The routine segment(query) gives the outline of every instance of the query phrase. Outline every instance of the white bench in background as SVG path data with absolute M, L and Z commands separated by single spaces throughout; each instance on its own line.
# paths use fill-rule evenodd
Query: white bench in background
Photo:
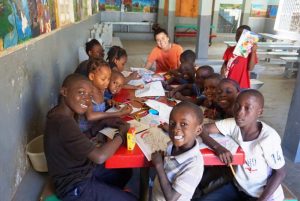
M 257 42 L 258 48 L 262 48 L 274 45 L 277 46 L 286 46 L 293 45 L 293 43 L 291 42 Z M 228 46 L 235 46 L 237 42 L 235 41 L 224 41 L 224 43 Z
M 268 33 L 258 33 L 260 36 L 266 40 L 277 41 L 290 41 L 295 42 L 295 40 L 293 40 L 284 36 L 281 35 L 281 36 Z
M 296 52 L 282 51 L 273 51 L 275 52 L 271 51 L 270 52 L 266 51 L 257 51 L 257 55 L 264 56 L 266 58 L 279 58 L 283 56 L 288 57 L 295 57 L 296 55 L 296 57 L 300 54 Z
M 152 28 L 153 22 L 105 22 L 107 23 L 111 23 L 109 24 L 116 25 L 127 26 L 127 32 L 131 32 L 130 31 L 129 27 L 132 26 L 148 26 L 149 28 L 149 32 L 153 31 L 152 30 Z
M 298 71 L 300 61 L 300 57 L 299 56 L 297 57 L 281 57 L 279 58 L 286 62 L 285 67 L 285 71 L 284 73 L 285 77 L 290 78 L 294 73 L 294 72 Z M 298 63 L 298 66 L 294 64 L 297 63 Z

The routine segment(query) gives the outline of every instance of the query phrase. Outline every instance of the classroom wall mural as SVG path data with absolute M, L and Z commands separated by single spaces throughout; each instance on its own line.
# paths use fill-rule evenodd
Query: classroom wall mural
M 90 16 L 104 10 L 109 11 L 133 12 L 158 13 L 158 0 L 0 0 L 0 52 L 6 49 L 14 46 L 49 32 L 58 28 L 74 22 L 86 19 Z
M 156 13 L 158 9 L 158 0 L 99 0 L 99 10 L 106 11 L 112 11 L 131 12 L 139 12 L 152 13 Z
M 102 11 L 120 11 L 121 9 L 121 0 L 99 0 L 99 10 Z
M 1 0 L 0 3 L 0 38 L 2 46 L 1 49 L 7 48 L 15 45 L 19 43 L 27 40 L 31 38 L 32 34 L 30 25 L 31 23 L 30 19 L 29 8 L 26 0 L 17 1 L 13 0 Z
M 256 3 L 252 3 L 251 6 L 250 16 L 253 17 L 266 17 L 267 15 L 267 4 Z
M 47 33 L 56 28 L 56 21 L 54 0 L 0 0 L 0 51 L 7 48 L 14 46 L 30 39 L 38 36 L 42 34 Z

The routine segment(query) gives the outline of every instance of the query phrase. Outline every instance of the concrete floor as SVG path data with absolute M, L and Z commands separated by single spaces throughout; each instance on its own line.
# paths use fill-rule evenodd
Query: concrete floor
M 263 87 L 259 89 L 263 94 L 265 98 L 265 104 L 264 113 L 261 119 L 274 128 L 275 128 L 281 137 L 283 136 L 290 104 L 295 84 L 295 77 L 288 79 L 283 76 L 284 68 L 277 63 L 274 64 L 275 60 L 271 60 L 270 64 L 261 60 L 254 70 L 259 73 L 258 79 L 264 82 Z M 126 50 L 128 55 L 128 60 L 127 67 L 142 67 L 144 64 L 149 53 L 155 45 L 154 41 L 122 41 L 123 46 Z M 286 158 L 286 163 L 287 175 L 284 182 L 299 199 L 300 197 L 300 164 L 295 164 Z M 209 59 L 221 59 L 227 46 L 222 43 L 214 43 L 209 49 Z M 195 42 L 179 42 L 179 44 L 183 46 L 184 49 L 188 49 L 195 50 Z

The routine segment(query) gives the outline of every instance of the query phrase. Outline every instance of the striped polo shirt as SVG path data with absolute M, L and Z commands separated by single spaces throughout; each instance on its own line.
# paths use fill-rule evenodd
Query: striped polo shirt
M 204 167 L 204 163 L 203 158 L 199 150 L 199 146 L 197 142 L 190 150 L 189 150 L 181 154 L 176 156 L 172 156 L 171 154 L 173 143 L 169 141 L 164 159 L 164 169 L 168 178 L 168 179 L 171 184 L 173 189 L 181 195 L 178 201 L 186 201 L 191 199 L 196 188 L 200 182 L 203 174 Z M 153 190 L 153 201 L 164 201 L 165 199 L 162 190 L 161 190 L 158 177 L 156 176 L 154 183 Z

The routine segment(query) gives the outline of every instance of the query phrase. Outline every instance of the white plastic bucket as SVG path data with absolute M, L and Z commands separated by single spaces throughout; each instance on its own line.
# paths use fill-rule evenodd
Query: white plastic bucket
M 35 138 L 27 144 L 26 148 L 26 152 L 29 157 L 30 160 L 34 169 L 39 172 L 48 172 L 47 164 L 44 152 L 44 145 L 43 143 L 44 137 L 45 136 L 41 135 Z

